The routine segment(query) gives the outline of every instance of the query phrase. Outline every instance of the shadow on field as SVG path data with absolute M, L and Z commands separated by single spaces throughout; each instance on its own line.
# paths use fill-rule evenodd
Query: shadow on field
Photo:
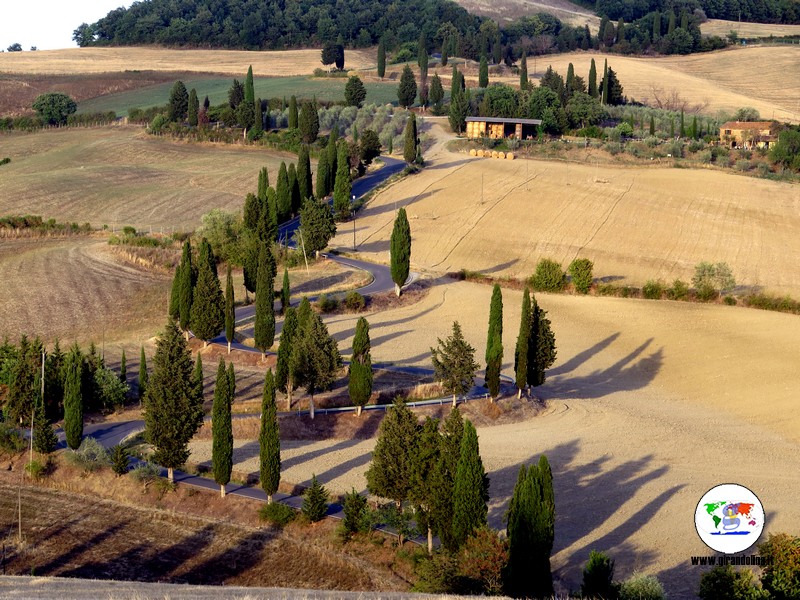
M 91 551 L 96 545 L 100 544 L 116 535 L 128 525 L 131 521 L 124 521 L 113 526 L 77 544 L 62 554 L 42 565 L 37 565 L 36 570 L 41 575 L 45 575 L 57 573 L 61 575 L 69 574 L 73 577 L 79 575 L 71 575 L 72 571 L 60 572 L 60 570 L 76 560 L 85 553 Z
M 383 214 L 393 212 L 402 207 L 406 207 L 416 202 L 430 197 L 442 189 L 435 189 L 427 191 L 415 196 L 411 196 L 389 203 L 379 206 L 373 206 L 370 202 L 363 211 L 357 215 L 357 219 L 361 217 L 369 217 Z M 358 245 L 359 249 L 364 249 L 364 246 Z
M 265 548 L 275 537 L 277 529 L 271 528 L 269 529 L 261 529 L 251 534 L 233 546 L 195 566 L 187 572 L 176 579 L 182 582 L 204 585 L 213 584 L 224 584 L 229 578 L 238 576 L 260 562 Z

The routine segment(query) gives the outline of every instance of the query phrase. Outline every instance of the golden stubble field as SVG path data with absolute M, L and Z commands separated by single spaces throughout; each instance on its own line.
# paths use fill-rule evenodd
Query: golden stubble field
M 322 68 L 319 49 L 276 51 L 203 50 L 193 49 L 172 49 L 153 47 L 124 47 L 102 48 L 94 47 L 12 53 L 0 53 L 0 73 L 53 74 L 78 74 L 119 72 L 135 70 L 235 74 L 240 77 L 251 64 L 254 76 L 290 76 L 311 74 L 315 68 Z M 376 53 L 375 49 L 356 50 L 348 49 L 345 56 L 347 69 L 356 69 L 376 64 Z
M 742 22 L 717 19 L 710 19 L 701 25 L 701 30 L 704 35 L 717 35 L 721 37 L 726 37 L 731 31 L 735 31 L 740 38 L 779 36 L 791 36 L 800 35 L 800 25 L 776 24 Z
M 358 217 L 356 234 L 359 254 L 369 259 L 389 263 L 389 241 L 396 207 L 405 206 L 412 230 L 412 268 L 442 273 L 464 268 L 523 278 L 532 274 L 539 259 L 549 256 L 566 266 L 577 256 L 593 260 L 595 277 L 641 286 L 649 279 L 690 281 L 696 264 L 702 261 L 728 261 L 739 284 L 800 296 L 800 271 L 794 258 L 800 250 L 800 186 L 709 170 L 676 169 L 669 166 L 636 168 L 549 161 L 481 159 L 444 151 L 429 157 L 432 166 L 378 194 Z M 350 233 L 343 231 L 331 244 L 346 249 L 353 243 Z

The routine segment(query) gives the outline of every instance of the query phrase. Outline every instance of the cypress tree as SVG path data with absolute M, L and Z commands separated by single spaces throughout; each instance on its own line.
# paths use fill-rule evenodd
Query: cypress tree
M 122 383 L 127 383 L 127 376 L 126 359 L 126 355 L 123 347 L 120 363 L 120 369 L 119 378 Z
M 248 299 L 247 292 L 255 292 L 258 266 L 258 258 L 261 242 L 258 236 L 254 235 L 244 235 L 242 238 L 242 247 L 243 277 L 245 289 L 245 303 L 248 303 Z
M 337 160 L 337 169 L 335 178 L 333 207 L 338 220 L 345 220 L 350 213 L 350 206 L 352 186 L 350 176 L 348 144 L 346 140 L 341 140 L 339 144 Z
M 413 482 L 413 472 L 414 454 L 419 428 L 416 417 L 399 397 L 388 411 L 380 426 L 378 439 L 372 455 L 372 461 L 366 475 L 368 491 L 373 494 L 393 500 L 399 505 L 408 498 Z
M 326 181 L 326 190 L 325 197 L 333 191 L 338 164 L 338 146 L 337 142 L 339 135 L 338 124 L 333 126 L 329 135 L 328 143 L 325 149 L 325 151 L 327 158 L 328 175 Z
M 303 202 L 313 195 L 312 184 L 312 175 L 310 163 L 309 148 L 305 144 L 301 146 L 298 158 L 297 169 L 297 179 L 299 187 L 301 202 Z
M 696 140 L 698 137 L 698 128 L 697 119 L 696 115 L 695 115 L 692 122 L 691 129 L 691 137 Z
M 289 129 L 298 129 L 298 109 L 296 96 L 292 95 L 289 102 L 289 106 L 288 125 Z
M 329 169 L 327 153 L 322 151 L 317 165 L 316 180 L 316 197 L 322 200 L 326 197 L 328 193 L 327 182 L 329 178 Z
M 405 209 L 401 207 L 395 220 L 391 237 L 390 248 L 390 258 L 392 279 L 395 284 L 395 290 L 398 297 L 401 295 L 401 289 L 409 275 L 410 267 L 411 241 L 410 227 L 406 215 Z
M 598 97 L 597 76 L 596 66 L 594 58 L 591 59 L 589 74 L 588 77 L 588 93 L 591 97 L 596 98 Z
M 179 318 L 180 326 L 184 331 L 188 341 L 188 332 L 190 325 L 194 283 L 194 278 L 190 243 L 188 239 L 184 242 L 182 258 L 180 268 L 180 283 L 178 291 L 178 298 Z
M 469 108 L 469 92 L 458 91 L 455 96 L 451 96 L 451 100 L 448 118 L 451 129 L 456 133 L 461 133 L 465 127 L 465 121 Z
M 417 94 L 417 86 L 414 74 L 408 64 L 406 64 L 403 70 L 398 88 L 398 98 L 400 106 L 406 109 L 413 105 L 415 99 Z
M 180 296 L 182 279 L 181 268 L 181 262 L 176 267 L 171 288 L 169 308 L 169 317 L 177 322 L 180 317 Z
M 205 345 L 223 329 L 225 322 L 224 300 L 220 286 L 219 279 L 215 271 L 216 262 L 209 244 L 204 237 L 201 243 L 203 259 L 199 260 L 197 282 L 194 292 L 194 299 L 191 309 L 191 324 L 194 335 L 203 340 Z
M 503 310 L 502 293 L 499 284 L 495 284 L 491 300 L 487 339 L 487 343 L 485 356 L 486 362 L 485 382 L 492 400 L 499 395 L 500 387 L 500 374 L 502 366 L 503 351 L 502 332 L 503 328 L 502 317 Z
M 609 82 L 608 71 L 607 58 L 604 63 L 604 74 L 602 82 L 602 93 L 601 104 L 608 104 L 609 100 Z
M 198 99 L 196 90 L 192 88 L 189 93 L 188 102 L 188 122 L 190 126 L 196 127 L 198 123 L 199 100 Z
M 258 191 L 257 196 L 259 200 L 264 201 L 267 199 L 267 190 L 269 187 L 269 181 L 268 170 L 266 166 L 265 166 L 260 169 L 258 179 Z
M 204 375 L 201 354 L 198 352 L 192 374 L 192 380 L 195 391 L 200 397 L 202 400 L 204 392 Z
M 290 304 L 290 283 L 288 271 L 288 267 L 285 267 L 282 284 L 281 297 L 280 296 L 281 304 L 281 313 L 285 314 L 287 309 Z
M 234 339 L 235 325 L 235 315 L 234 292 L 231 269 L 228 263 L 226 280 L 225 303 L 225 333 L 229 355 L 231 351 L 231 344 Z
M 435 73 L 431 81 L 430 100 L 434 106 L 437 114 L 441 111 L 441 104 L 444 97 L 444 92 L 440 77 Z
M 293 347 L 297 333 L 298 324 L 296 308 L 290 307 L 286 309 L 277 356 L 276 375 L 276 387 L 287 395 L 288 404 L 287 409 L 291 409 L 292 392 L 295 386 L 293 367 L 291 360 Z
M 419 140 L 418 139 L 416 118 L 414 113 L 411 113 L 406 123 L 404 138 L 404 159 L 409 165 L 415 162 L 417 157 Z
M 245 81 L 244 86 L 244 101 L 248 103 L 253 104 L 255 100 L 254 89 L 252 66 L 250 65 L 247 72 Z
M 35 407 L 33 431 L 33 449 L 40 454 L 49 454 L 56 450 L 58 442 L 57 436 L 50 422 L 46 417 L 44 403 L 41 398 L 37 398 Z
M 154 371 L 146 392 L 145 405 L 145 438 L 154 447 L 153 461 L 167 468 L 169 480 L 173 481 L 173 469 L 182 466 L 189 456 L 188 443 L 202 424 L 203 418 L 202 397 L 192 373 L 191 358 L 187 344 L 174 324 L 170 320 L 158 341 L 154 362 Z
M 357 416 L 361 415 L 362 409 L 368 402 L 371 396 L 373 385 L 373 377 L 370 348 L 369 325 L 365 317 L 360 317 L 357 323 L 353 343 L 353 351 L 349 371 L 349 379 L 348 388 L 351 401 L 357 408 Z
M 266 244 L 262 243 L 259 256 L 259 263 L 257 279 L 254 336 L 255 346 L 261 350 L 263 360 L 267 350 L 273 345 L 275 334 L 274 293 L 274 259 Z
M 296 216 L 299 212 L 303 200 L 301 196 L 296 167 L 294 163 L 290 163 L 288 171 L 289 185 L 291 204 L 291 210 L 292 216 Z
M 450 43 L 448 38 L 444 38 L 442 42 L 441 51 L 441 57 L 440 64 L 442 67 L 446 67 L 449 59 L 449 55 L 448 57 Z
M 438 489 L 436 474 L 437 466 L 440 460 L 440 435 L 438 431 L 439 423 L 438 419 L 427 417 L 421 428 L 418 436 L 411 469 L 412 484 L 409 491 L 409 499 L 415 507 L 415 516 L 419 532 L 427 530 L 428 546 L 428 553 L 433 554 L 433 539 L 435 524 L 433 517 L 433 508 L 436 503 L 436 496 L 442 491 Z
M 421 32 L 418 39 L 417 45 L 418 55 L 417 60 L 421 75 L 423 74 L 427 74 L 428 66 L 428 52 L 426 38 L 424 32 Z
M 257 196 L 249 192 L 246 197 L 243 209 L 243 223 L 245 228 L 257 234 L 262 216 L 262 202 Z M 259 177 L 259 189 L 261 186 L 261 177 Z
M 540 308 L 534 296 L 531 300 L 531 335 L 528 348 L 528 385 L 536 387 L 544 384 L 546 377 L 545 372 L 555 361 L 557 355 L 554 335 L 552 331 L 550 321 L 546 318 L 547 312 Z
M 178 79 L 172 87 L 169 95 L 168 108 L 168 119 L 172 122 L 182 122 L 186 117 L 188 110 L 188 93 L 183 82 Z
M 434 531 L 440 538 L 443 547 L 452 552 L 458 550 L 453 533 L 453 490 L 456 474 L 461 452 L 461 443 L 464 433 L 464 425 L 459 409 L 454 407 L 443 423 L 439 443 L 439 459 L 435 467 L 432 478 L 433 494 L 431 498 L 431 519 Z
M 452 102 L 455 97 L 462 92 L 460 81 L 460 73 L 457 68 L 456 64 L 454 62 L 451 77 L 451 88 L 450 97 Z
M 66 357 L 64 368 L 65 373 L 64 390 L 64 422 L 63 426 L 67 445 L 71 450 L 76 450 L 81 444 L 83 429 L 83 409 L 84 405 L 82 388 L 83 370 L 83 358 L 79 348 L 76 343 L 70 350 Z
M 482 54 L 480 58 L 479 69 L 478 85 L 480 88 L 484 88 L 488 87 L 489 78 L 488 77 L 488 61 L 486 55 Z
M 655 11 L 653 15 L 652 40 L 653 44 L 656 44 L 659 40 L 661 36 L 661 15 L 659 11 Z
M 655 134 L 655 124 L 654 117 L 651 113 L 650 119 L 649 132 L 650 136 L 654 136 Z
M 299 128 L 302 141 L 307 144 L 315 142 L 319 133 L 319 119 L 316 105 L 316 101 L 312 102 L 304 102 L 300 110 L 299 123 Z
M 212 410 L 212 470 L 215 482 L 220 485 L 220 496 L 224 498 L 226 494 L 225 485 L 229 483 L 232 469 L 233 436 L 232 431 L 231 408 L 232 398 L 230 394 L 232 386 L 222 357 L 221 356 L 218 369 L 214 394 Z
M 520 398 L 522 391 L 527 385 L 528 363 L 528 346 L 530 339 L 531 329 L 530 320 L 531 316 L 530 295 L 529 289 L 526 286 L 523 295 L 519 332 L 515 349 L 515 382 L 518 388 L 518 398 Z
M 148 383 L 148 373 L 145 352 L 143 346 L 141 347 L 138 380 L 138 398 L 140 405 L 145 395 Z
M 318 481 L 315 474 L 312 477 L 311 485 L 305 492 L 301 511 L 306 518 L 311 522 L 317 522 L 323 519 L 327 511 L 328 501 L 329 496 L 327 490 Z
M 530 575 L 529 568 L 535 561 L 534 536 L 532 520 L 533 512 L 533 496 L 529 478 L 529 468 L 521 464 L 507 514 L 507 536 L 509 543 L 509 559 L 504 574 L 505 592 L 514 598 L 529 597 Z
M 452 333 L 444 342 L 438 338 L 438 349 L 431 348 L 432 358 L 436 379 L 442 382 L 446 390 L 453 394 L 453 406 L 455 407 L 458 394 L 466 394 L 472 387 L 476 370 L 478 366 L 474 359 L 474 349 L 463 337 L 459 323 L 453 322 Z
M 381 38 L 378 45 L 377 70 L 378 75 L 382 80 L 385 74 L 386 60 L 385 43 L 383 38 Z
M 276 189 L 277 199 L 277 208 L 278 222 L 282 223 L 288 220 L 291 212 L 291 191 L 289 184 L 288 173 L 285 162 L 282 162 L 279 169 Z
M 682 109 L 680 116 L 680 137 L 685 139 L 686 135 L 685 122 L 684 112 Z
M 298 319 L 300 327 L 298 339 L 292 350 L 291 362 L 295 369 L 296 383 L 304 385 L 309 396 L 310 408 L 310 418 L 314 419 L 314 395 L 317 391 L 330 389 L 342 364 L 336 340 L 330 336 L 327 328 L 317 313 L 311 312 L 306 319 Z
M 529 86 L 528 74 L 527 65 L 527 51 L 524 49 L 521 57 L 520 68 L 520 90 L 527 90 Z
M 267 369 L 262 399 L 259 444 L 260 451 L 259 455 L 260 461 L 260 485 L 267 495 L 268 503 L 272 503 L 273 496 L 279 489 L 281 465 L 280 450 L 280 436 L 275 395 L 275 382 L 271 368 Z
M 676 28 L 676 16 L 674 11 L 670 10 L 668 14 L 668 28 L 667 35 L 671 34 Z
M 278 223 L 277 194 L 275 188 L 269 187 L 267 190 L 267 200 L 264 206 L 265 208 L 262 214 L 262 226 L 260 230 L 260 239 L 269 244 L 277 241 L 278 233 Z
M 455 543 L 458 547 L 462 546 L 468 537 L 472 535 L 475 529 L 487 525 L 487 508 L 489 480 L 485 473 L 479 451 L 477 432 L 470 421 L 466 420 L 464 424 L 464 432 L 461 444 L 459 461 L 456 470 L 456 474 L 453 490 L 453 534 Z

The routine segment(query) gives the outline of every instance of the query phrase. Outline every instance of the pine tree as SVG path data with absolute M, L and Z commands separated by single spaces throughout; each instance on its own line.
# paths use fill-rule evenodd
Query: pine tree
M 279 489 L 281 465 L 280 450 L 280 437 L 275 394 L 275 383 L 272 370 L 268 369 L 266 373 L 262 401 L 259 441 L 260 475 L 260 485 L 267 495 L 268 503 L 272 503 L 273 496 Z
M 290 304 L 290 283 L 288 271 L 288 268 L 285 267 L 282 284 L 281 297 L 280 295 L 281 305 L 281 313 L 285 314 L 287 309 Z
M 179 321 L 181 329 L 185 332 L 188 341 L 188 331 L 190 326 L 191 316 L 191 309 L 193 297 L 194 281 L 191 248 L 188 238 L 184 243 L 182 257 L 180 265 L 180 282 L 178 288 L 178 303 Z
M 198 124 L 198 120 L 199 102 L 196 91 L 193 87 L 189 92 L 187 112 L 188 110 L 188 124 L 193 127 L 196 127 Z
M 312 523 L 317 522 L 323 519 L 327 511 L 328 500 L 329 496 L 327 490 L 318 481 L 315 474 L 312 477 L 311 485 L 305 492 L 301 511 L 306 518 Z
M 64 388 L 64 429 L 67 445 L 71 450 L 76 450 L 81 444 L 83 429 L 83 410 L 84 404 L 82 388 L 83 370 L 83 357 L 79 348 L 76 343 L 70 350 L 66 357 L 64 368 L 65 375 Z
M 231 351 L 231 344 L 234 339 L 235 327 L 235 314 L 234 291 L 230 264 L 228 263 L 226 280 L 225 303 L 225 333 L 229 355 Z
M 327 182 L 329 178 L 329 167 L 327 153 L 322 151 L 317 165 L 316 182 L 316 198 L 323 199 L 327 196 L 329 191 L 327 186 Z
M 437 488 L 436 469 L 440 459 L 440 435 L 438 431 L 439 423 L 438 419 L 427 417 L 421 428 L 418 435 L 411 468 L 411 476 L 412 482 L 409 492 L 409 499 L 414 506 L 417 524 L 420 532 L 427 530 L 428 546 L 428 553 L 432 555 L 434 529 L 433 508 L 436 502 L 436 495 L 441 492 Z
M 193 295 L 194 300 L 191 307 L 191 324 L 194 335 L 203 340 L 205 345 L 223 329 L 225 322 L 224 300 L 216 270 L 216 260 L 208 242 L 204 237 L 201 243 L 201 255 L 198 266 L 198 274 L 197 281 Z
M 453 395 L 453 405 L 456 406 L 457 396 L 466 394 L 472 387 L 475 374 L 478 366 L 474 359 L 475 349 L 464 340 L 459 323 L 456 320 L 453 324 L 452 333 L 444 342 L 438 338 L 438 349 L 431 348 L 432 358 L 436 379 L 441 382 L 446 390 Z
M 292 95 L 290 98 L 289 106 L 288 125 L 289 129 L 298 129 L 298 109 L 296 96 Z
M 176 81 L 170 91 L 168 103 L 168 120 L 172 122 L 182 122 L 186 117 L 188 110 L 188 93 L 184 84 L 182 81 Z
M 259 263 L 257 279 L 254 336 L 255 348 L 261 349 L 262 359 L 265 358 L 265 353 L 274 344 L 275 330 L 274 297 L 274 276 L 275 266 L 272 254 L 266 245 L 262 243 L 259 255 Z
M 336 374 L 342 366 L 342 362 L 336 340 L 330 335 L 326 326 L 318 314 L 311 312 L 307 319 L 298 319 L 300 334 L 293 348 L 291 362 L 295 367 L 296 384 L 304 386 L 309 395 L 310 411 L 310 418 L 314 420 L 314 396 L 317 391 L 330 389 L 335 379 Z
M 138 380 L 138 399 L 141 405 L 145 395 L 148 383 L 148 374 L 145 351 L 143 346 L 141 347 Z
M 485 355 L 486 363 L 485 383 L 488 388 L 490 396 L 493 400 L 499 395 L 500 387 L 500 374 L 502 367 L 503 350 L 502 333 L 503 328 L 502 315 L 503 311 L 502 294 L 499 284 L 495 284 L 491 300 L 486 351 Z
M 285 162 L 282 162 L 279 169 L 276 190 L 277 198 L 277 206 L 278 222 L 282 223 L 288 220 L 291 212 L 291 191 L 289 184 L 288 173 Z
M 348 388 L 351 401 L 357 408 L 357 416 L 361 415 L 362 407 L 366 405 L 371 397 L 373 385 L 373 377 L 370 348 L 369 325 L 365 317 L 360 317 L 357 323 L 353 343 L 353 351 L 349 371 L 349 377 Z
M 388 411 L 380 426 L 378 438 L 372 456 L 372 461 L 366 475 L 368 491 L 375 495 L 394 500 L 399 508 L 403 501 L 407 500 L 413 483 L 413 469 L 416 440 L 420 429 L 415 416 L 399 397 Z
M 352 186 L 350 176 L 348 144 L 346 140 L 341 140 L 339 144 L 337 162 L 337 168 L 334 189 L 334 199 L 333 206 L 338 220 L 345 220 L 350 213 L 350 207 Z
M 202 424 L 203 419 L 202 396 L 192 375 L 191 359 L 187 344 L 174 324 L 170 320 L 157 343 L 153 375 L 149 383 L 145 400 L 145 438 L 154 447 L 153 461 L 167 468 L 169 480 L 173 482 L 173 469 L 182 466 L 189 456 L 188 443 Z
M 310 163 L 309 148 L 304 143 L 300 149 L 297 165 L 297 178 L 301 201 L 304 202 L 313 195 L 312 184 L 312 175 Z
M 231 385 L 224 361 L 221 356 L 219 364 L 215 386 L 212 410 L 212 470 L 215 482 L 220 485 L 220 493 L 223 498 L 226 494 L 225 485 L 229 483 L 232 469 L 233 437 L 232 431 L 231 408 L 232 399 L 231 394 Z
M 36 404 L 33 428 L 33 449 L 40 454 L 49 454 L 56 450 L 58 442 L 57 436 L 50 422 L 46 417 L 44 403 L 39 397 Z
M 295 383 L 294 366 L 292 362 L 292 352 L 297 334 L 298 323 L 297 318 L 297 312 L 295 308 L 291 307 L 286 309 L 277 356 L 276 375 L 276 387 L 281 391 L 287 394 L 288 404 L 288 409 L 291 410 L 292 393 L 295 387 Z
M 524 91 L 528 89 L 529 85 L 527 65 L 527 51 L 523 48 L 520 65 L 520 89 Z
M 478 87 L 483 88 L 488 87 L 489 78 L 488 77 L 488 61 L 486 55 L 482 54 L 480 58 L 479 69 L 478 83 Z
M 545 372 L 555 361 L 557 355 L 554 335 L 551 329 L 550 322 L 546 317 L 547 312 L 540 308 L 534 296 L 531 300 L 531 335 L 528 348 L 528 384 L 534 387 L 543 385 L 546 379 Z
M 589 74 L 588 77 L 588 93 L 591 97 L 596 98 L 598 97 L 597 76 L 596 66 L 594 58 L 591 59 Z
M 417 129 L 416 117 L 414 113 L 411 113 L 406 123 L 404 138 L 404 159 L 409 165 L 415 162 L 418 154 L 418 147 L 419 143 Z
M 456 545 L 460 547 L 473 532 L 477 528 L 487 524 L 487 508 L 489 481 L 484 469 L 480 455 L 477 433 L 471 422 L 467 419 L 464 424 L 464 433 L 461 443 L 461 450 L 453 490 L 453 534 Z
M 515 382 L 518 388 L 518 398 L 521 397 L 522 390 L 527 387 L 528 361 L 528 346 L 530 339 L 531 326 L 530 321 L 531 315 L 530 294 L 528 287 L 524 289 L 520 321 L 520 326 L 515 351 Z
M 379 42 L 378 48 L 377 69 L 378 75 L 382 80 L 385 74 L 386 60 L 385 43 L 382 37 Z
M 390 264 L 392 279 L 395 284 L 395 291 L 398 298 L 401 294 L 401 289 L 408 278 L 410 269 L 411 240 L 410 227 L 407 218 L 405 209 L 401 207 L 399 210 L 394 223 L 390 244 Z
M 413 105 L 415 99 L 417 94 L 417 86 L 414 74 L 409 65 L 407 63 L 404 67 L 401 77 L 398 89 L 398 98 L 400 106 L 406 109 Z
M 122 383 L 127 383 L 127 376 L 126 359 L 126 355 L 123 347 L 120 363 L 120 367 L 119 378 Z

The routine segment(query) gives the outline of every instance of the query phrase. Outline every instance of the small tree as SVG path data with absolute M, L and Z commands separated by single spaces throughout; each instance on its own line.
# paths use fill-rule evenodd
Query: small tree
M 408 278 L 410 269 L 411 239 L 410 228 L 405 209 L 401 207 L 398 212 L 394 224 L 390 242 L 390 266 L 392 279 L 395 284 L 395 291 L 398 298 L 401 294 L 401 289 Z
M 289 106 L 288 125 L 289 129 L 298 129 L 298 109 L 296 96 L 292 95 L 290 98 Z
M 502 334 L 503 327 L 502 316 L 503 312 L 502 293 L 499 284 L 495 284 L 493 290 L 490 306 L 490 310 L 485 358 L 486 362 L 485 382 L 492 400 L 499 395 L 500 387 L 500 374 L 502 366 L 503 351 Z
M 46 416 L 43 401 L 39 400 L 36 404 L 35 414 L 33 428 L 33 449 L 40 454 L 49 454 L 56 450 L 58 439 L 55 432 Z
M 534 296 L 532 297 L 531 324 L 531 333 L 528 344 L 528 384 L 535 387 L 543 385 L 546 378 L 545 372 L 555 361 L 557 355 L 554 335 L 552 331 L 550 321 L 546 318 L 547 312 L 540 308 Z
M 337 219 L 341 221 L 346 219 L 350 212 L 350 207 L 352 186 L 350 174 L 349 159 L 349 150 L 347 140 L 341 140 L 339 143 L 337 161 L 337 168 L 334 189 L 334 200 L 333 204 Z
M 409 65 L 405 64 L 401 77 L 398 89 L 398 97 L 400 106 L 406 109 L 413 105 L 415 99 L 417 94 L 417 86 L 414 74 Z
M 711 299 L 718 293 L 723 293 L 730 292 L 736 285 L 735 279 L 732 274 L 730 267 L 724 262 L 715 263 L 701 262 L 696 265 L 692 283 L 698 292 L 698 297 L 705 300 Z
M 411 113 L 406 123 L 404 135 L 404 158 L 407 163 L 411 164 L 415 162 L 417 158 L 419 146 L 419 141 L 417 131 L 417 127 L 415 114 Z
M 276 187 L 277 201 L 277 212 L 278 222 L 283 223 L 289 219 L 291 211 L 291 191 L 289 183 L 288 171 L 285 162 L 282 162 L 279 169 Z
M 191 326 L 194 333 L 197 337 L 203 340 L 205 345 L 222 330 L 225 324 L 225 304 L 216 270 L 216 260 L 209 244 L 204 237 L 201 243 L 201 255 L 199 260 L 197 281 L 193 294 L 193 301 L 191 307 Z
M 226 279 L 225 306 L 225 333 L 227 344 L 227 350 L 230 355 L 231 349 L 231 344 L 234 339 L 235 329 L 235 314 L 234 291 L 230 264 L 228 263 Z
M 189 93 L 188 102 L 188 122 L 190 126 L 195 127 L 198 125 L 199 101 L 195 88 L 192 88 Z
M 326 152 L 322 152 L 317 165 L 316 182 L 315 189 L 317 198 L 323 199 L 328 195 L 329 191 L 328 185 L 329 175 L 329 164 L 327 154 Z
M 127 374 L 126 355 L 123 347 L 121 356 L 120 365 L 119 379 L 123 384 L 127 384 Z
M 345 101 L 348 106 L 353 106 L 360 108 L 365 100 L 367 93 L 363 83 L 358 76 L 350 76 L 345 87 Z
M 281 313 L 285 314 L 287 309 L 290 304 L 290 283 L 288 271 L 288 267 L 285 267 L 282 283 L 282 287 L 280 299 L 281 303 Z
M 435 73 L 431 81 L 430 92 L 429 96 L 430 100 L 433 105 L 435 114 L 439 114 L 441 111 L 442 102 L 444 98 L 444 92 L 440 77 Z
M 456 473 L 453 491 L 454 512 L 453 517 L 453 533 L 455 542 L 460 548 L 476 529 L 486 525 L 489 480 L 485 473 L 479 451 L 477 432 L 470 421 L 466 420 L 464 424 L 464 433 L 461 443 L 461 451 Z
M 472 388 L 476 371 L 478 366 L 474 359 L 475 350 L 463 337 L 459 323 L 455 321 L 452 328 L 452 334 L 444 342 L 438 338 L 438 349 L 431 348 L 432 358 L 436 379 L 440 381 L 448 392 L 453 394 L 453 403 L 455 407 L 457 395 L 464 395 Z
M 140 405 L 145 395 L 148 383 L 148 371 L 147 369 L 146 356 L 142 345 L 140 353 L 140 358 L 138 378 L 138 398 Z
M 280 450 L 280 436 L 275 395 L 275 383 L 272 370 L 268 369 L 266 373 L 262 401 L 259 441 L 260 455 L 260 484 L 267 496 L 268 503 L 272 504 L 273 496 L 279 489 L 281 465 Z
M 581 596 L 589 598 L 605 598 L 609 599 L 616 598 L 618 591 L 618 587 L 613 583 L 614 567 L 614 561 L 604 553 L 591 550 L 588 561 L 583 570 L 583 578 L 581 586 Z
M 53 92 L 37 96 L 33 103 L 32 107 L 37 113 L 40 119 L 45 123 L 51 125 L 66 125 L 68 117 L 77 111 L 77 105 L 71 97 L 63 93 L 57 92 Z
M 458 91 L 455 95 L 451 95 L 451 98 L 448 119 L 452 131 L 459 134 L 464 131 L 466 122 L 465 120 L 469 110 L 470 98 L 468 92 Z
M 413 469 L 416 440 L 420 429 L 415 416 L 401 399 L 397 398 L 381 423 L 375 448 L 372 455 L 372 461 L 366 475 L 368 489 L 372 494 L 394 500 L 399 507 L 403 501 L 407 500 L 413 483 Z
M 361 495 L 353 488 L 350 492 L 345 495 L 343 506 L 344 518 L 342 522 L 343 530 L 349 535 L 362 530 L 365 516 L 368 509 L 367 504 L 367 498 Z
M 257 280 L 254 337 L 255 346 L 261 350 L 263 360 L 267 351 L 271 348 L 274 342 L 275 334 L 274 289 L 275 263 L 271 252 L 263 242 L 259 255 L 259 263 Z
M 349 377 L 348 388 L 351 401 L 357 408 L 357 416 L 361 415 L 362 409 L 368 402 L 372 394 L 373 382 L 373 377 L 370 350 L 369 325 L 365 317 L 360 317 L 357 323 L 353 343 L 353 352 L 349 368 Z
M 531 334 L 531 314 L 530 293 L 528 288 L 526 287 L 523 294 L 522 306 L 520 320 L 520 326 L 515 351 L 515 382 L 518 389 L 518 398 L 520 398 L 523 389 L 527 388 L 528 363 L 529 345 Z
M 83 366 L 83 357 L 76 343 L 66 357 L 64 368 L 65 373 L 64 392 L 64 428 L 67 446 L 73 450 L 77 450 L 81 444 L 83 429 L 83 397 L 82 390 Z
M 168 120 L 175 122 L 181 122 L 186 118 L 188 110 L 188 93 L 183 82 L 179 80 L 175 82 L 170 92 L 168 103 Z
M 220 485 L 220 496 L 225 498 L 226 492 L 225 485 L 229 483 L 232 470 L 233 439 L 231 415 L 232 388 L 223 358 L 221 356 L 218 369 L 214 394 L 212 410 L 212 469 L 215 482 Z
M 593 262 L 588 259 L 580 259 L 576 258 L 569 264 L 568 271 L 576 291 L 582 294 L 587 294 L 592 285 L 593 277 Z
M 299 117 L 299 128 L 302 141 L 307 144 L 315 142 L 319 134 L 320 125 L 316 102 L 306 102 L 302 104 Z
M 535 291 L 558 292 L 562 292 L 566 284 L 566 274 L 562 269 L 560 264 L 548 258 L 541 258 L 537 264 L 536 270 L 530 281 L 531 286 Z
M 386 58 L 385 43 L 382 37 L 379 42 L 378 48 L 377 63 L 377 71 L 378 75 L 382 80 L 385 75 L 386 62 Z
M 359 156 L 362 163 L 365 167 L 370 165 L 374 159 L 380 156 L 382 147 L 377 132 L 371 129 L 366 129 L 363 134 L 359 143 Z
M 318 391 L 330 389 L 336 374 L 341 367 L 342 363 L 336 340 L 330 336 L 327 328 L 317 313 L 310 312 L 307 320 L 299 319 L 300 335 L 292 351 L 292 359 L 298 384 L 304 385 L 310 397 L 310 418 L 314 419 L 314 394 Z
M 316 252 L 324 249 L 336 233 L 336 225 L 332 214 L 328 205 L 311 198 L 302 207 L 300 213 L 300 231 L 302 235 L 302 242 L 306 255 L 312 255 Z
M 463 547 L 463 554 L 460 560 L 460 574 L 473 584 L 476 592 L 493 596 L 501 596 L 503 589 L 503 574 L 508 561 L 508 544 L 506 540 L 500 538 L 496 532 L 487 526 L 482 526 L 474 531 L 473 535 L 468 538 Z
M 530 84 L 528 77 L 527 62 L 527 52 L 524 48 L 523 50 L 520 63 L 520 90 L 527 90 Z
M 317 522 L 323 519 L 327 511 L 328 501 L 329 496 L 327 490 L 317 480 L 316 475 L 312 475 L 312 479 L 311 486 L 304 492 L 304 498 L 301 510 L 304 516 L 312 523 Z
M 478 87 L 480 88 L 484 88 L 488 87 L 489 80 L 488 73 L 488 63 L 487 58 L 484 53 L 480 58 L 479 68 Z

